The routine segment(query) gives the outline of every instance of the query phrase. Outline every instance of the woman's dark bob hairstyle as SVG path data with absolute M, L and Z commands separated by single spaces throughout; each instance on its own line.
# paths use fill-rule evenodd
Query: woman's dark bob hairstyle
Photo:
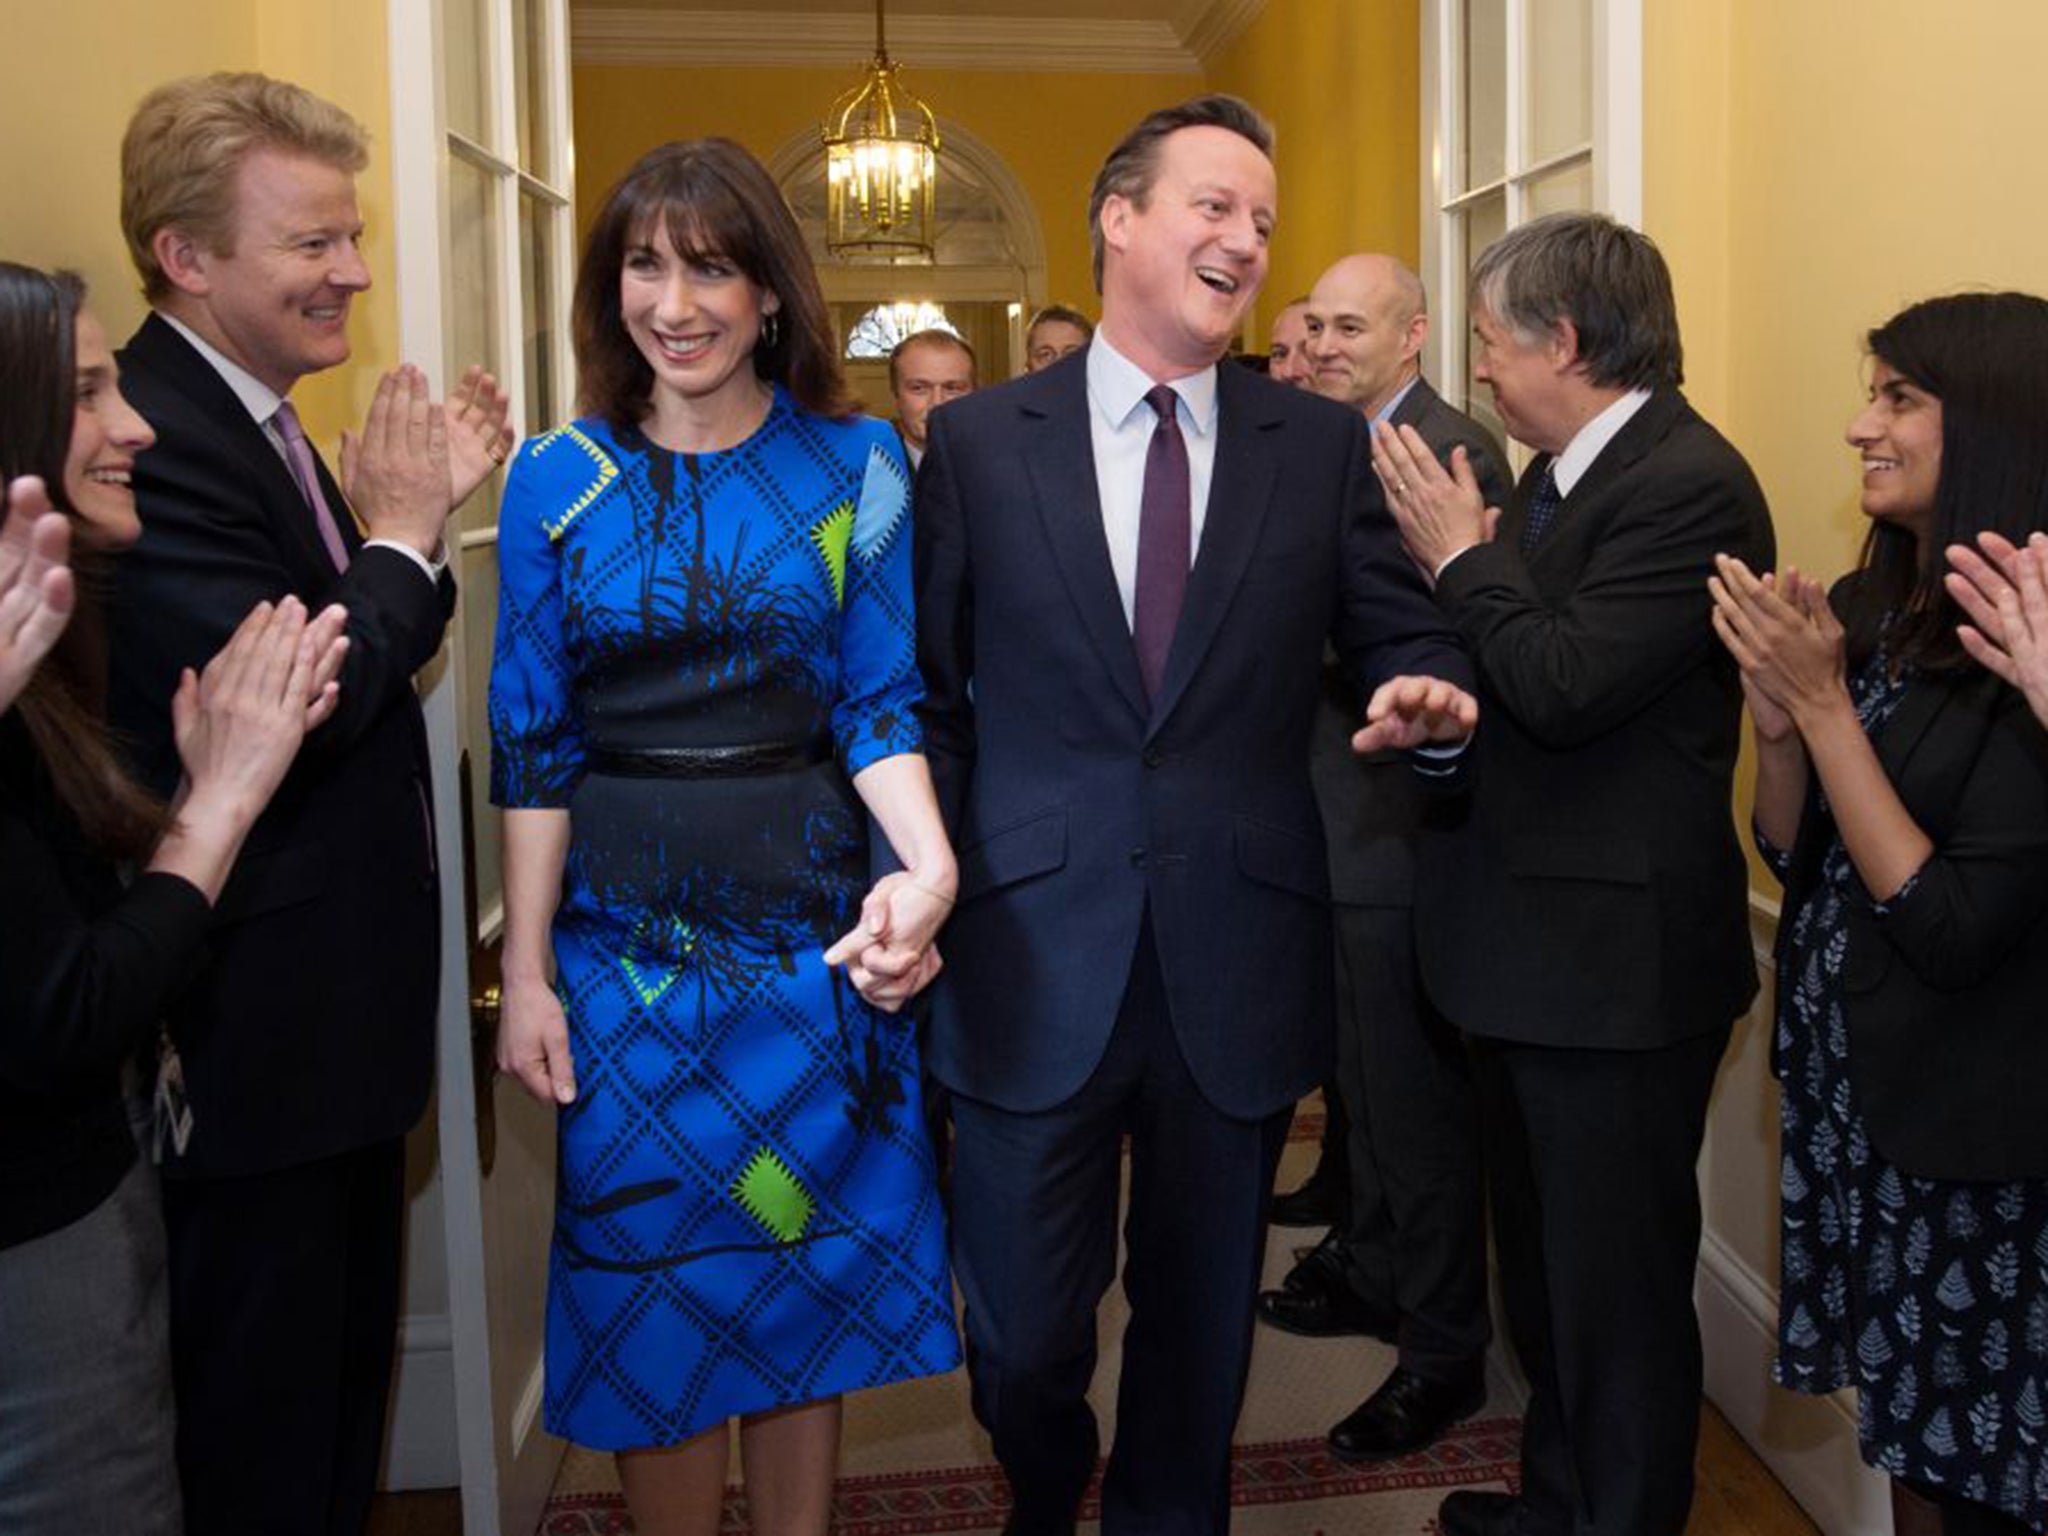
M 1844 617 L 1852 666 L 1867 659 L 1882 638 L 1893 660 L 1927 670 L 1943 670 L 1968 664 L 1955 630 L 1967 617 L 1942 584 L 1946 548 L 1992 530 L 2022 545 L 2033 531 L 2048 531 L 2048 300 L 2021 292 L 1981 292 L 1931 298 L 1911 305 L 1868 334 L 1868 352 L 1941 402 L 1942 454 L 1930 532 L 1923 546 L 1910 531 L 1888 523 L 1873 523 L 1866 539 L 1855 594 Z
M 794 218 L 767 171 L 743 147 L 722 137 L 666 144 L 644 155 L 610 191 L 587 236 L 573 296 L 573 328 L 581 410 L 623 428 L 639 425 L 649 410 L 654 374 L 622 323 L 619 282 L 628 250 L 646 241 L 658 223 L 681 258 L 717 256 L 736 265 L 754 284 L 780 299 L 780 310 L 753 352 L 758 377 L 784 386 L 802 408 L 837 419 L 857 409 L 845 386 L 822 292 Z

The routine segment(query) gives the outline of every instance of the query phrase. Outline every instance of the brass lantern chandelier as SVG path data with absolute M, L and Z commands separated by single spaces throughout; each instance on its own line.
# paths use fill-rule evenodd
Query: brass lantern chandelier
M 935 192 L 939 136 L 932 110 L 898 83 L 898 67 L 887 55 L 882 0 L 876 0 L 876 51 L 863 82 L 836 101 L 821 130 L 827 156 L 828 192 L 826 243 L 833 258 L 845 262 L 879 264 L 930 264 L 934 258 Z

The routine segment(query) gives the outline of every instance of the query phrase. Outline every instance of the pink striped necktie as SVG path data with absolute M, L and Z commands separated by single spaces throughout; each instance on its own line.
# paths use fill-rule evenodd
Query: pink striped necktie
M 314 515 L 321 537 L 337 570 L 345 572 L 350 564 L 350 557 L 335 517 L 322 490 L 312 451 L 294 407 L 288 400 L 281 403 L 271 419 L 285 445 L 288 464 L 304 499 Z

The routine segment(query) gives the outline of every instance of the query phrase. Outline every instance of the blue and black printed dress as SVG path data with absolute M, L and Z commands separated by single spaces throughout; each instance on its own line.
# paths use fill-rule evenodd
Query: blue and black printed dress
M 679 454 L 586 419 L 524 444 L 513 464 L 500 519 L 501 596 L 490 698 L 493 800 L 501 806 L 567 808 L 572 835 L 552 937 L 580 1095 L 559 1113 L 559 1175 L 547 1314 L 546 1425 L 583 1445 L 614 1450 L 672 1445 L 728 1417 L 951 1368 L 958 1356 L 932 1160 L 918 1108 L 917 1061 L 910 1017 L 871 1010 L 821 955 L 855 921 L 868 878 L 866 817 L 847 779 L 884 756 L 917 750 L 907 474 L 890 428 L 868 419 L 819 419 L 778 391 L 763 426 L 739 446 L 717 453 Z
M 1813 891 L 1796 911 L 1779 978 L 1776 1044 L 1780 1076 L 1782 1235 L 1778 1383 L 1809 1394 L 1857 1388 L 1861 1454 L 1876 1469 L 1990 1505 L 2038 1530 L 2048 1523 L 2048 1180 L 1996 1184 L 1920 1178 L 1892 1165 L 1869 1139 L 1850 1076 L 1844 978 L 1857 876 L 1838 834 L 1827 849 Z M 1893 676 L 1882 648 L 1849 681 L 1865 734 L 1878 739 L 1911 685 L 1911 674 Z M 1759 848 L 1782 880 L 1791 856 L 1759 837 Z

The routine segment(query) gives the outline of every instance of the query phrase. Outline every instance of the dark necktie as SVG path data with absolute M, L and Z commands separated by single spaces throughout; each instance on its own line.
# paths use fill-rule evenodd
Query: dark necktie
M 1177 418 L 1177 396 L 1170 386 L 1161 384 L 1149 391 L 1145 398 L 1158 416 L 1145 460 L 1138 545 L 1132 634 L 1148 699 L 1158 696 L 1190 569 L 1191 517 L 1190 470 L 1186 447 Z
M 1547 465 L 1529 501 L 1520 539 L 1520 550 L 1525 556 L 1533 551 L 1551 528 L 1561 507 L 1561 498 L 1558 492 L 1553 465 Z
M 338 571 L 347 571 L 350 558 L 334 515 L 322 491 L 311 448 L 295 410 L 290 401 L 283 401 L 271 419 L 284 443 L 291 473 L 315 519 L 321 539 Z

